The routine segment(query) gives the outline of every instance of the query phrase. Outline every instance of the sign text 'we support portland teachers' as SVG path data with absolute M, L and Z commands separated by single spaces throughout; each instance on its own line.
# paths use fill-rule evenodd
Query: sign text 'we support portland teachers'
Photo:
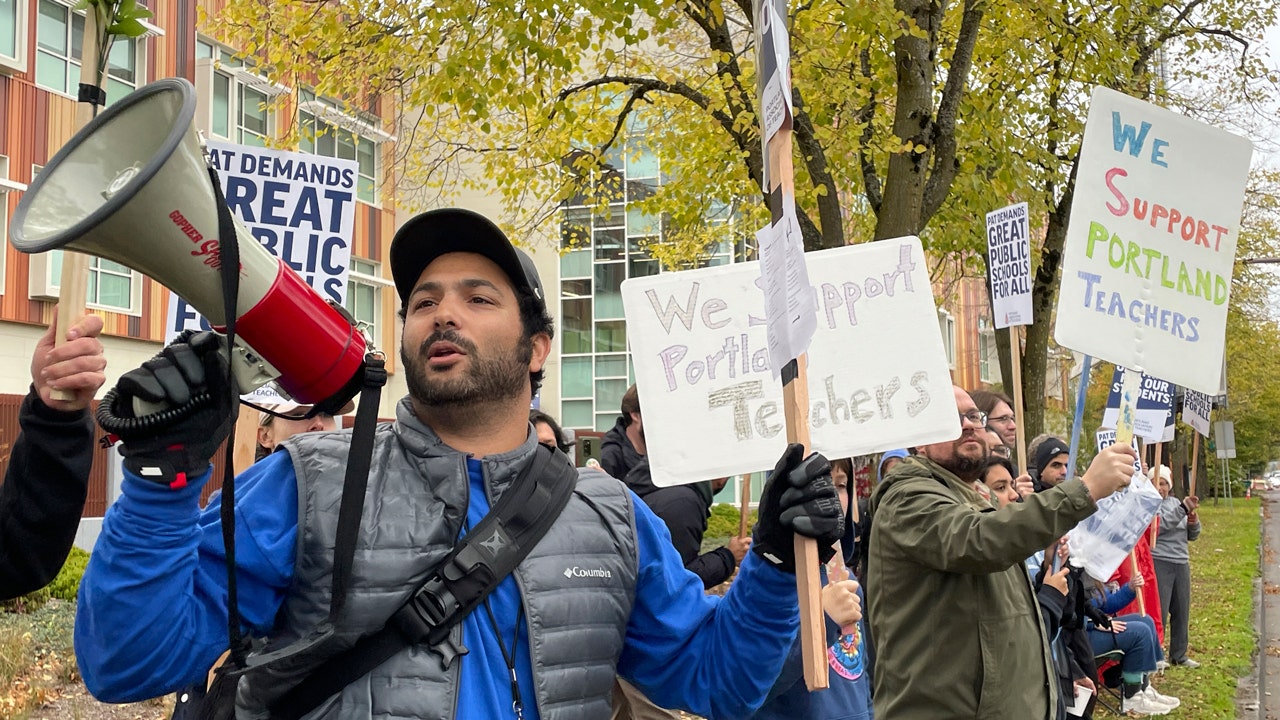
M 1252 147 L 1246 139 L 1100 86 L 1093 92 L 1066 241 L 1055 335 L 1060 345 L 1203 392 L 1219 391 L 1228 305 L 1239 223 Z
M 764 303 L 758 262 L 631 279 L 621 285 L 630 344 L 644 416 L 647 452 L 655 485 L 666 486 L 773 468 L 786 443 L 781 384 L 772 379 L 766 339 Z M 961 432 L 923 251 L 917 238 L 901 238 L 804 254 L 816 297 L 817 329 L 807 353 L 812 448 L 834 459 L 952 439 Z

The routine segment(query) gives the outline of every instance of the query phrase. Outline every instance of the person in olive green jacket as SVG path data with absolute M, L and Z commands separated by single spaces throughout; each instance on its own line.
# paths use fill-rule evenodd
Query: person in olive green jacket
M 897 465 L 877 488 L 870 505 L 874 519 L 870 541 L 867 592 L 871 634 L 877 648 L 873 701 L 876 720 L 936 720 L 960 718 L 991 720 L 1047 720 L 1056 710 L 1056 682 L 1036 600 L 1023 561 L 1037 550 L 1042 550 L 1096 510 L 1097 501 L 1128 485 L 1133 472 L 1134 451 L 1116 444 L 1098 455 L 1082 480 L 1072 480 L 999 510 L 975 493 L 972 484 L 987 462 L 987 447 L 980 435 L 986 420 L 965 391 L 955 387 L 955 398 L 961 419 L 961 435 L 957 440 L 918 447 L 918 454 Z

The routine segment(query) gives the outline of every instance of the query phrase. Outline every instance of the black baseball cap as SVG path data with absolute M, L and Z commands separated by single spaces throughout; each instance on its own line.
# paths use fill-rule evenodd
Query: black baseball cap
M 526 253 L 515 247 L 497 225 L 477 212 L 458 208 L 443 208 L 429 211 L 416 215 L 399 228 L 392 241 L 390 249 L 390 266 L 396 288 L 403 306 L 411 294 L 423 270 L 440 255 L 456 252 L 476 253 L 488 258 L 502 269 L 516 288 L 527 288 L 545 306 L 543 288 L 532 258 Z

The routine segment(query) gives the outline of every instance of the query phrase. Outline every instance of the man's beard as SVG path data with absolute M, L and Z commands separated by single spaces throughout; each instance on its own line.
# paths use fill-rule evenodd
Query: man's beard
M 523 337 L 515 346 L 490 357 L 479 353 L 475 345 L 453 330 L 434 333 L 423 341 L 412 356 L 402 344 L 401 357 L 407 371 L 405 379 L 409 393 L 418 402 L 429 407 L 455 406 L 511 398 L 528 392 L 529 364 L 532 353 L 530 338 Z M 431 345 L 442 341 L 452 343 L 466 353 L 468 371 L 460 378 L 431 378 L 432 372 L 427 366 L 427 354 Z
M 988 463 L 988 450 L 985 444 L 979 440 L 974 443 L 981 448 L 981 453 L 976 456 L 970 456 L 962 455 L 960 448 L 964 443 L 977 440 L 975 438 L 962 436 L 960 440 L 954 442 L 951 455 L 948 462 L 939 464 L 962 480 L 969 481 L 977 480 Z

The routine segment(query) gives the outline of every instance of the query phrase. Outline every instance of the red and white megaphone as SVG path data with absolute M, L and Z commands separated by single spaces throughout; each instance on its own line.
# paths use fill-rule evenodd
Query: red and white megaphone
M 226 326 L 220 271 L 219 209 L 200 138 L 195 128 L 196 95 L 191 84 L 183 79 L 163 79 L 140 88 L 103 112 L 79 132 L 45 166 L 20 201 L 10 227 L 10 243 L 21 252 L 35 253 L 64 248 L 102 257 L 140 271 L 182 296 L 217 328 Z M 359 391 L 367 342 L 349 320 L 302 280 L 285 262 L 269 253 L 237 218 L 234 223 L 239 246 L 240 276 L 236 307 L 236 346 L 230 350 L 238 390 L 243 394 L 274 380 L 296 403 L 338 408 Z

